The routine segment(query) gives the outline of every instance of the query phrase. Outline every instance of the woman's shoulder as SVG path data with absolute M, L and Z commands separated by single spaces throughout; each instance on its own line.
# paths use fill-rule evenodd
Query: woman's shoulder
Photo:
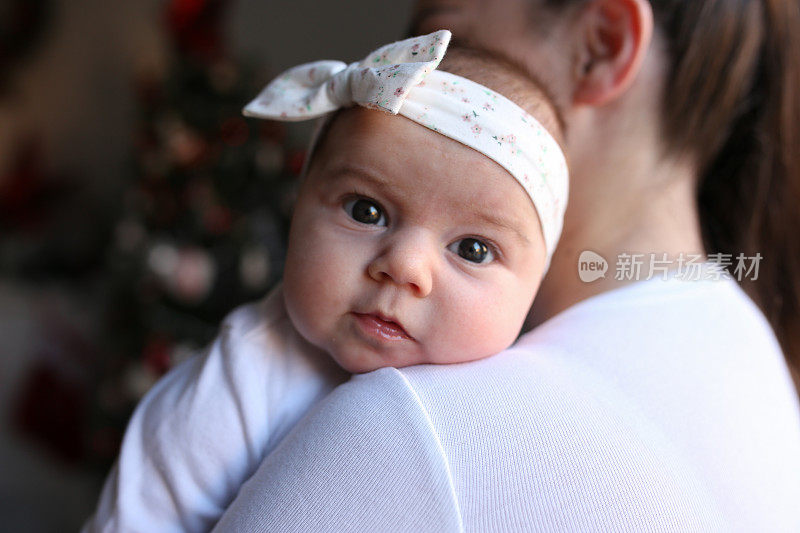
M 464 531 L 448 465 L 435 432 L 413 391 L 397 369 L 385 368 L 367 374 L 354 376 L 352 380 L 338 387 L 311 410 L 264 460 L 256 473 L 240 490 L 236 499 L 226 512 L 214 531 Z
M 655 279 L 636 283 L 589 298 L 574 305 L 520 338 L 516 347 L 540 350 L 549 348 L 567 352 L 572 356 L 587 356 L 596 361 L 606 355 L 613 358 L 668 356 L 672 359 L 689 356 L 701 350 L 707 354 L 706 362 L 714 362 L 715 354 L 723 354 L 727 362 L 733 355 L 762 362 L 782 360 L 782 354 L 776 338 L 764 315 L 733 279 L 688 281 L 673 277 L 667 280 Z
M 683 436 L 686 429 L 696 426 L 698 431 L 687 439 L 706 437 L 708 447 L 721 435 L 756 431 L 792 442 L 800 453 L 800 412 L 795 389 L 778 343 L 764 316 L 734 281 L 690 282 L 656 280 L 634 285 L 580 303 L 521 338 L 518 343 L 498 355 L 482 360 L 458 365 L 409 367 L 398 371 L 428 410 L 442 419 L 442 428 L 451 423 L 468 423 L 467 411 L 479 417 L 525 411 L 528 418 L 542 416 L 541 427 L 552 426 L 556 418 L 576 421 L 566 431 L 584 431 L 587 419 L 613 429 L 619 418 L 641 421 L 640 429 L 655 424 L 660 430 Z M 586 418 L 586 410 L 593 406 L 601 410 Z M 729 415 L 737 412 L 735 422 Z
M 626 294 L 586 301 L 498 356 L 465 364 L 382 369 L 356 377 L 336 389 L 296 426 L 241 492 L 221 523 L 223 529 L 254 530 L 281 517 L 277 530 L 298 530 L 298 515 L 314 520 L 304 528 L 333 530 L 346 524 L 356 529 L 411 530 L 497 530 L 500 523 L 521 529 L 714 530 L 737 528 L 792 530 L 800 524 L 795 501 L 800 498 L 800 419 L 796 402 L 776 364 L 757 365 L 759 354 L 726 356 L 741 339 L 751 335 L 749 350 L 771 343 L 743 326 L 758 317 L 736 287 L 701 285 L 666 289 L 649 286 L 630 287 Z M 723 326 L 711 341 L 700 342 L 700 332 L 716 320 L 738 324 L 741 336 L 719 344 L 726 336 Z M 710 314 L 728 312 L 694 325 L 704 313 L 692 309 L 701 306 Z M 352 501 L 369 501 L 370 505 L 352 507 Z M 347 508 L 345 516 L 327 511 Z
M 546 513 L 556 501 L 563 510 L 577 503 L 622 513 L 648 508 L 653 517 L 664 504 L 682 516 L 703 519 L 683 526 L 724 525 L 723 517 L 738 514 L 734 502 L 758 489 L 750 515 L 741 519 L 755 525 L 766 516 L 773 516 L 776 525 L 800 518 L 786 511 L 791 508 L 789 494 L 800 498 L 800 419 L 797 398 L 776 340 L 760 312 L 733 281 L 695 283 L 657 280 L 582 302 L 524 337 L 517 345 L 494 357 L 462 365 L 414 367 L 398 370 L 429 418 L 453 469 L 454 485 L 465 487 L 476 497 L 461 502 L 466 524 L 488 514 L 480 498 L 501 492 L 508 499 L 505 509 L 518 505 L 517 513 Z M 552 484 L 537 486 L 544 475 Z M 562 492 L 567 481 L 574 491 Z M 537 474 L 531 465 L 545 465 Z
M 735 363 L 770 367 L 768 371 L 783 375 L 786 370 L 779 344 L 765 317 L 755 304 L 733 280 L 705 281 L 686 281 L 673 278 L 666 280 L 655 279 L 633 284 L 589 298 L 574 305 L 521 337 L 516 344 L 501 354 L 484 360 L 460 365 L 414 367 L 404 372 L 413 380 L 428 379 L 453 379 L 461 382 L 473 376 L 477 379 L 491 379 L 531 368 L 538 374 L 550 366 L 574 367 L 570 372 L 589 366 L 598 370 L 605 367 L 626 368 L 638 372 L 667 361 L 683 360 L 692 365 L 710 366 Z

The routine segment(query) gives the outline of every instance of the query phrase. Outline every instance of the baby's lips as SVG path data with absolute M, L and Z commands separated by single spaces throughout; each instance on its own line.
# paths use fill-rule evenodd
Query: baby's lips
M 378 312 L 370 312 L 368 313 L 354 313 L 357 319 L 366 330 L 379 336 L 386 339 L 405 339 L 414 340 L 401 323 L 391 316 Z

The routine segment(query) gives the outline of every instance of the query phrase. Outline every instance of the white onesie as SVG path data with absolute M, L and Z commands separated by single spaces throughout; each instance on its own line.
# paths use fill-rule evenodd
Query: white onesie
M 119 458 L 106 480 L 96 513 L 84 527 L 84 532 L 107 531 L 189 532 L 210 530 L 236 495 L 239 489 L 266 456 L 312 405 L 349 377 L 326 354 L 307 343 L 293 327 L 285 311 L 280 285 L 261 301 L 238 308 L 227 317 L 218 336 L 205 353 L 189 360 L 172 370 L 153 387 L 139 404 L 127 428 Z

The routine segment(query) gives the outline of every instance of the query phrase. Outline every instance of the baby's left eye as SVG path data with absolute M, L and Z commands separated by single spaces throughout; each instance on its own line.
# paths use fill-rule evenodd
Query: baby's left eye
M 350 199 L 344 203 L 343 208 L 351 218 L 363 224 L 382 226 L 386 226 L 386 217 L 381 208 L 376 202 L 366 198 L 357 197 Z
M 494 255 L 491 248 L 487 243 L 475 238 L 469 237 L 454 242 L 447 248 L 469 262 L 480 264 L 488 263 L 494 260 Z

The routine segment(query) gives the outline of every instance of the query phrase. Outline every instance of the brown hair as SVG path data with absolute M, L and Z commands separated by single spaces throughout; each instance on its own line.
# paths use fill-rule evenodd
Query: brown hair
M 800 230 L 800 3 L 796 0 L 651 0 L 657 27 L 666 39 L 670 65 L 663 97 L 663 128 L 668 149 L 693 155 L 699 161 L 698 204 L 705 245 L 710 252 L 762 256 L 758 280 L 741 284 L 767 316 L 782 346 L 796 383 L 800 387 L 800 238 L 790 238 L 790 232 Z M 581 0 L 545 0 L 550 7 L 570 6 Z
M 539 121 L 552 136 L 563 146 L 564 121 L 560 110 L 545 84 L 533 75 L 507 59 L 494 53 L 457 44 L 451 44 L 438 69 L 471 80 L 499 93 L 522 108 Z

